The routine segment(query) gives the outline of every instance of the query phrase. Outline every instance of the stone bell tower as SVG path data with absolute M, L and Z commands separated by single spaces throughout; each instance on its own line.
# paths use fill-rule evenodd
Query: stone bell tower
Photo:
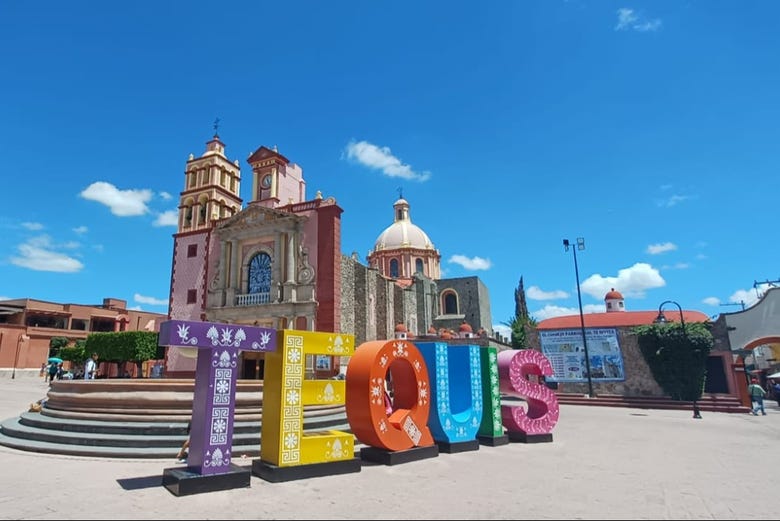
M 199 158 L 190 155 L 185 167 L 184 188 L 180 194 L 178 230 L 174 237 L 174 243 L 169 314 L 172 319 L 191 320 L 200 320 L 206 304 L 206 285 L 209 248 L 213 228 L 218 221 L 228 218 L 241 211 L 242 200 L 239 196 L 241 175 L 238 160 L 231 162 L 225 155 L 225 145 L 217 134 L 218 126 L 215 122 L 215 134 L 206 144 L 206 150 Z

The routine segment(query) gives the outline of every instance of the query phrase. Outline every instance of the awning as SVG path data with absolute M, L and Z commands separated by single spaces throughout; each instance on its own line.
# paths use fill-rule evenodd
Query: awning
M 780 372 L 777 372 L 767 376 L 767 378 L 773 379 L 776 378 L 780 378 Z

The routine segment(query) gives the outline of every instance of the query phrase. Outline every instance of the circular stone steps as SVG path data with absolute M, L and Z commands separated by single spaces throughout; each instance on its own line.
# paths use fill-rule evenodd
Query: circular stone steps
M 17 417 L 0 422 L 0 445 L 27 451 L 82 456 L 125 458 L 174 458 L 179 448 L 187 438 L 186 428 L 192 412 L 193 380 L 139 379 L 116 379 L 91 381 L 55 381 L 40 412 L 26 412 Z M 262 422 L 262 382 L 238 380 L 237 385 L 232 453 L 236 455 L 255 457 L 260 456 L 260 437 Z M 304 408 L 304 432 L 330 430 L 349 431 L 344 405 L 334 406 L 308 406 Z

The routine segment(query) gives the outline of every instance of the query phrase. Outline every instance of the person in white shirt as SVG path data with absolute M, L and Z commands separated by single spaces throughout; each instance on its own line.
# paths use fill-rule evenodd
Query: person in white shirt
M 85 364 L 84 375 L 85 380 L 94 379 L 97 371 L 97 361 L 98 357 L 97 353 L 93 353 L 91 358 L 87 359 Z

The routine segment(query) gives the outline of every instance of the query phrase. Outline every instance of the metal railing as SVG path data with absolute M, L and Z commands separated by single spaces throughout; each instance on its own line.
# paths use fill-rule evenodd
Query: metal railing
M 270 292 L 263 292 L 259 293 L 255 293 L 236 295 L 236 300 L 235 304 L 238 306 L 250 306 L 262 304 L 267 304 L 271 302 L 270 296 Z

